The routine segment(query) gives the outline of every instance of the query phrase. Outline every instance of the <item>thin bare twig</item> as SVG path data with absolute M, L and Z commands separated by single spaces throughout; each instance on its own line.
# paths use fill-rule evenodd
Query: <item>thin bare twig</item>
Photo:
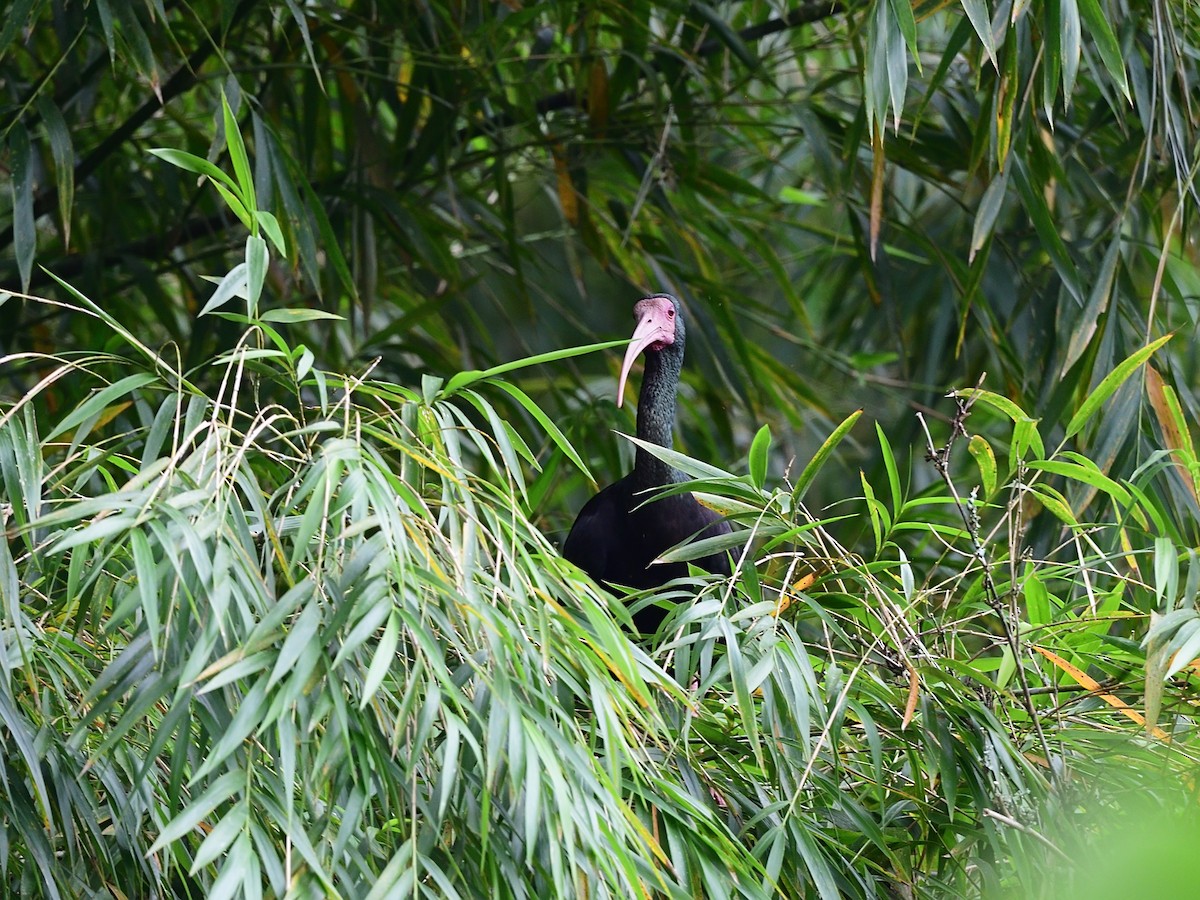
M 936 447 L 923 416 L 918 413 L 918 419 L 926 435 L 929 459 L 947 487 L 971 541 L 973 554 L 982 568 L 985 596 L 989 605 L 999 617 L 1007 644 L 1016 664 L 1023 703 L 1032 723 L 1043 753 L 1048 761 L 1053 758 L 1033 702 L 1029 681 L 1023 664 L 1015 610 L 1011 604 L 1006 608 L 1000 597 L 991 569 L 987 547 L 980 536 L 980 524 L 978 514 L 973 505 L 962 498 L 949 473 L 949 467 L 952 451 L 957 438 L 966 435 L 965 423 L 972 405 L 971 399 L 955 398 L 958 406 L 951 423 L 951 432 L 942 448 Z M 985 375 L 981 375 L 978 386 L 982 385 Z M 1051 765 L 1050 770 L 1052 779 L 1056 773 Z

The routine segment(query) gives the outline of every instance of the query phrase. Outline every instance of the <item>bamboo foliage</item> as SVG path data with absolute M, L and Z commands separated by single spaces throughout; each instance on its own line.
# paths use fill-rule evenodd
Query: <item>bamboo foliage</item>
M 1011 888 L 1038 896 L 1047 855 L 1058 854 L 1048 800 L 1083 794 L 1055 773 L 1123 760 L 1130 783 L 1162 767 L 1195 764 L 1177 698 L 1170 698 L 1173 735 L 1157 727 L 1158 748 L 1106 743 L 1115 714 L 1153 728 L 1121 694 L 1137 683 L 1101 682 L 1081 673 L 1130 665 L 1137 655 L 1102 653 L 1098 643 L 1119 611 L 1146 609 L 1179 591 L 1170 540 L 1150 537 L 1161 512 L 1135 482 L 1114 482 L 1083 456 L 1050 454 L 1010 400 L 976 390 L 965 399 L 1013 416 L 1013 443 L 1001 455 L 971 454 L 988 492 L 969 502 L 953 486 L 974 476 L 950 467 L 952 446 L 931 449 L 951 489 L 907 499 L 893 459 L 886 485 L 863 484 L 877 545 L 867 559 L 846 549 L 800 504 L 796 493 L 658 449 L 745 526 L 736 580 L 702 582 L 697 598 L 676 608 L 652 653 L 627 639 L 623 612 L 559 556 L 522 510 L 528 440 L 488 410 L 504 374 L 472 373 L 416 391 L 314 370 L 297 382 L 291 353 L 255 347 L 272 327 L 252 320 L 239 350 L 221 361 L 220 389 L 210 398 L 171 374 L 168 363 L 96 356 L 63 363 L 43 379 L 83 378 L 97 384 L 89 399 L 50 429 L 40 429 L 30 396 L 7 411 L 0 437 L 0 473 L 12 498 L 0 572 L 5 591 L 3 724 L 6 730 L 5 875 L 10 890 L 66 897 L 110 881 L 127 894 L 255 896 L 315 891 L 347 896 L 448 895 L 868 896 L 902 888 L 935 897 Z M 1004 558 L 1019 522 L 1001 490 L 1035 497 L 1074 534 L 1080 556 Z M 1070 487 L 1091 486 L 1128 513 L 1120 530 L 1079 519 Z M 1156 347 L 1135 354 L 1082 405 L 1091 416 Z M 1099 706 L 1055 701 L 1063 672 L 1097 690 Z M 1192 630 L 1179 615 L 1151 636 L 1184 653 Z M 1133 566 L 1153 546 L 1153 586 L 1115 566 L 1123 553 Z M 966 550 L 961 568 L 929 555 L 930 546 Z M 700 545 L 669 557 L 709 553 Z
M 177 148 L 211 163 L 228 158 L 288 247 L 264 281 L 264 304 L 341 313 L 352 325 L 336 332 L 313 325 L 307 342 L 328 366 L 380 355 L 379 375 L 410 384 L 423 372 L 480 368 L 613 332 L 635 292 L 673 287 L 696 318 L 697 406 L 719 428 L 704 456 L 731 457 L 743 450 L 728 408 L 731 396 L 757 421 L 769 415 L 789 450 L 811 452 L 802 432 L 813 418 L 831 426 L 854 408 L 829 403 L 831 389 L 847 376 L 862 386 L 858 397 L 899 428 L 906 398 L 924 404 L 986 372 L 1025 406 L 1056 418 L 1147 337 L 1190 325 L 1191 254 L 1186 236 L 1195 172 L 1194 21 L 1173 5 L 1101 0 L 1018 3 L 810 3 L 781 12 L 768 3 L 484 4 L 270 10 L 234 0 L 204 4 L 193 17 L 170 3 L 156 16 L 141 4 L 20 4 L 0 36 L 0 67 L 13 95 L 0 112 L 12 212 L 0 242 L 12 251 L 0 284 L 56 291 L 42 265 L 94 297 L 132 298 L 123 313 L 156 341 L 174 340 L 191 367 L 234 345 L 238 332 L 213 319 L 192 330 L 189 317 L 209 300 L 202 278 L 241 258 L 243 222 L 190 174 L 166 169 L 145 147 Z M 12 301 L 19 317 L 6 350 L 88 349 L 94 336 L 42 307 Z M 558 416 L 580 415 L 572 393 L 557 383 L 536 399 Z M 1117 426 L 1106 433 L 1105 459 L 1137 452 L 1135 430 Z M 227 131 L 244 132 L 249 152 L 234 158 Z M 229 96 L 236 128 L 221 111 L 220 91 Z

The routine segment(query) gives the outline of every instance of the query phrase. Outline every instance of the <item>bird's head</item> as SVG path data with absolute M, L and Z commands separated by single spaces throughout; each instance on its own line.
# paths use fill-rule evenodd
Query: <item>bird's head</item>
M 634 362 L 642 352 L 658 353 L 668 348 L 675 354 L 682 356 L 684 344 L 684 325 L 681 305 L 675 297 L 667 294 L 656 294 L 638 301 L 633 310 L 638 323 L 626 352 L 620 373 L 618 391 L 618 406 L 622 405 L 627 378 Z

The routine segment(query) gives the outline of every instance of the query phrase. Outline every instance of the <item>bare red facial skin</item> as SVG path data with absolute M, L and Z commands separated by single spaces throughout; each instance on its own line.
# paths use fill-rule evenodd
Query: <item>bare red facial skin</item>
M 618 396 L 618 408 L 623 404 L 623 396 L 628 375 L 635 360 L 644 350 L 658 351 L 673 343 L 675 339 L 675 308 L 670 299 L 663 297 L 650 297 L 639 301 L 635 306 L 634 313 L 638 323 L 626 352 L 619 377 Z

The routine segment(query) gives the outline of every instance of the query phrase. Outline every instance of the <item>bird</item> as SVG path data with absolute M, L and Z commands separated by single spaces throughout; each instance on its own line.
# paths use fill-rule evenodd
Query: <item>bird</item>
M 656 588 L 688 573 L 687 562 L 652 564 L 663 552 L 689 539 L 708 538 L 731 533 L 730 524 L 716 512 L 704 506 L 689 492 L 653 499 L 656 490 L 688 480 L 682 473 L 639 446 L 632 471 L 595 495 L 582 507 L 563 545 L 563 556 L 610 590 L 614 584 L 639 590 Z M 633 308 L 637 324 L 621 366 L 617 395 L 618 408 L 623 404 L 628 375 L 638 357 L 644 353 L 646 360 L 637 413 L 637 438 L 671 449 L 678 385 L 684 356 L 685 326 L 682 305 L 673 295 L 661 293 L 640 299 Z M 655 634 L 667 615 L 661 606 L 649 605 L 632 616 L 635 628 L 644 635 Z M 730 556 L 724 551 L 692 561 L 709 573 L 731 575 Z

